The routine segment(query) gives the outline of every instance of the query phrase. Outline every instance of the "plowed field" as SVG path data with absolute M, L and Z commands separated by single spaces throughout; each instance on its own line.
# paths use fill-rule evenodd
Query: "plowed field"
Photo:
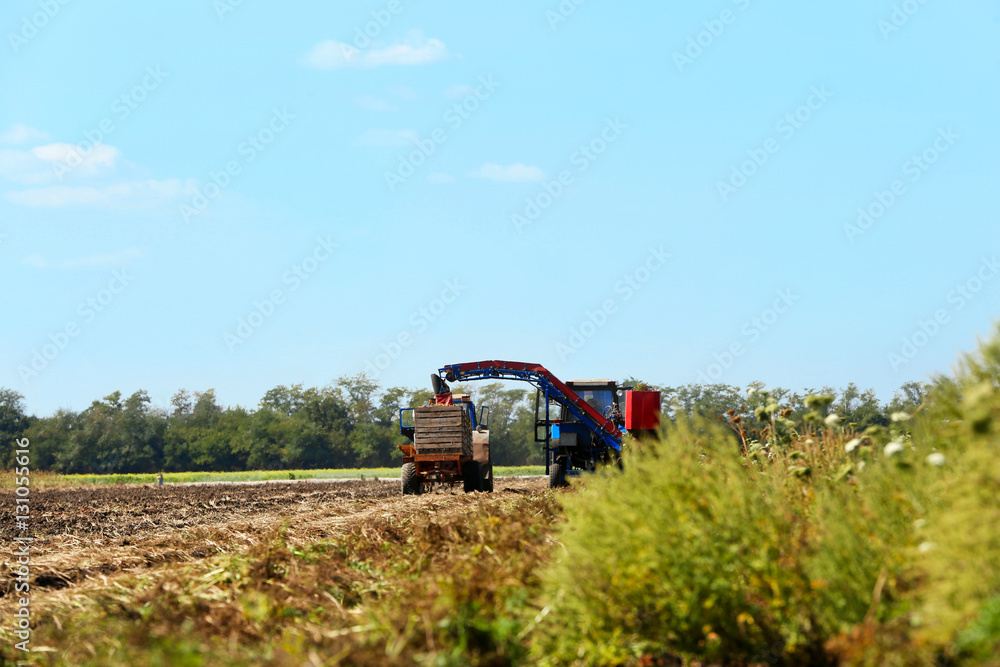
M 401 497 L 398 481 L 353 481 L 145 486 L 103 486 L 33 490 L 30 500 L 32 591 L 36 599 L 48 590 L 70 588 L 91 580 L 105 582 L 118 572 L 197 560 L 221 553 L 243 551 L 274 535 L 275 529 L 283 528 L 290 544 L 303 544 L 337 537 L 374 518 L 449 512 L 467 505 L 490 501 L 490 494 L 463 494 L 459 485 L 416 497 Z M 496 497 L 542 489 L 545 480 L 498 479 Z M 0 536 L 7 544 L 18 533 L 13 520 L 0 523 Z M 0 585 L 0 595 L 7 596 L 14 586 L 13 577 L 5 577 Z M 7 507 L 15 506 L 13 492 L 2 492 L 0 501 Z

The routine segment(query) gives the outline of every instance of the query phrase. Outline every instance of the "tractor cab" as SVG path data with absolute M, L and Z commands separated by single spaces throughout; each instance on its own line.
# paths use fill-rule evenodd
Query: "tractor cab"
M 542 390 L 537 390 L 536 395 L 536 441 L 542 443 L 548 441 L 548 447 L 555 449 L 572 448 L 563 451 L 574 454 L 573 459 L 578 459 L 576 468 L 592 470 L 597 461 L 593 461 L 590 455 L 598 443 L 594 441 L 594 433 L 592 427 L 582 421 L 563 405 L 547 400 Z M 565 382 L 567 386 L 600 415 L 620 426 L 624 423 L 619 405 L 619 397 L 624 395 L 624 390 L 620 390 L 614 381 L 607 379 L 579 379 Z

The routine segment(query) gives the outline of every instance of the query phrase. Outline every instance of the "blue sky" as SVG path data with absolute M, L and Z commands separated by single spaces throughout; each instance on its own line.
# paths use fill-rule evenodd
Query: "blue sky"
M 100 3 L 9 0 L 0 11 L 0 275 L 4 285 L 0 353 L 0 384 L 23 393 L 30 411 L 79 410 L 112 391 L 147 390 L 160 406 L 178 389 L 215 389 L 222 403 L 251 406 L 278 383 L 317 386 L 367 369 L 386 385 L 422 386 L 441 365 L 489 358 L 541 362 L 562 377 L 637 377 L 668 386 L 707 381 L 744 385 L 754 380 L 797 389 L 855 382 L 887 399 L 902 382 L 949 370 L 958 353 L 989 333 L 1000 310 L 1000 123 L 1000 2 L 995 0 L 774 3 L 746 0 L 687 3 L 375 1 L 350 3 L 187 0 L 175 3 Z

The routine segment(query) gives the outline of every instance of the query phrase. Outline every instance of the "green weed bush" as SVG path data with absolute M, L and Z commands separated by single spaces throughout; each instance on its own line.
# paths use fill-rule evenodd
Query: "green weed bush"
M 1000 664 L 1000 516 L 1000 332 L 965 361 L 954 379 L 939 379 L 916 415 L 893 415 L 893 424 L 856 433 L 833 415 L 809 414 L 799 424 L 788 422 L 742 451 L 728 432 L 711 424 L 677 425 L 667 430 L 662 441 L 627 459 L 624 473 L 611 473 L 586 480 L 564 498 L 565 521 L 557 535 L 560 545 L 542 579 L 548 618 L 534 639 L 534 658 L 544 664 L 652 664 L 677 658 L 733 664 L 836 664 L 881 665 Z
M 728 657 L 749 660 L 775 646 L 780 653 L 810 653 L 821 642 L 821 619 L 799 613 L 812 593 L 807 574 L 796 554 L 807 539 L 805 518 L 797 508 L 785 503 L 779 477 L 761 474 L 744 463 L 730 437 L 709 427 L 681 426 L 641 455 L 627 461 L 625 474 L 611 474 L 588 481 L 583 492 L 565 498 L 566 524 L 559 536 L 564 549 L 545 578 L 552 601 L 551 622 L 537 644 L 539 661 L 550 663 L 620 664 L 643 656 L 686 655 L 713 659 Z
M 962 362 L 956 379 L 940 382 L 939 399 L 920 424 L 917 436 L 931 442 L 938 458 L 928 482 L 932 502 L 925 525 L 920 530 L 919 566 L 927 580 L 918 597 L 922 603 L 916 617 L 922 641 L 942 649 L 948 657 L 968 660 L 972 664 L 1000 665 L 1000 334 Z

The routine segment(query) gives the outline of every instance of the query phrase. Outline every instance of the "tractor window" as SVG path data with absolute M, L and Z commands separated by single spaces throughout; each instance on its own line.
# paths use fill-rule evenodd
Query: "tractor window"
M 614 400 L 612 391 L 609 389 L 602 389 L 598 390 L 576 390 L 582 399 L 597 411 L 601 416 L 610 417 L 614 408 Z
M 536 390 L 536 422 L 544 422 L 546 418 L 544 393 L 540 390 Z M 549 406 L 549 421 L 559 421 L 562 417 L 562 406 L 554 400 L 551 400 Z

